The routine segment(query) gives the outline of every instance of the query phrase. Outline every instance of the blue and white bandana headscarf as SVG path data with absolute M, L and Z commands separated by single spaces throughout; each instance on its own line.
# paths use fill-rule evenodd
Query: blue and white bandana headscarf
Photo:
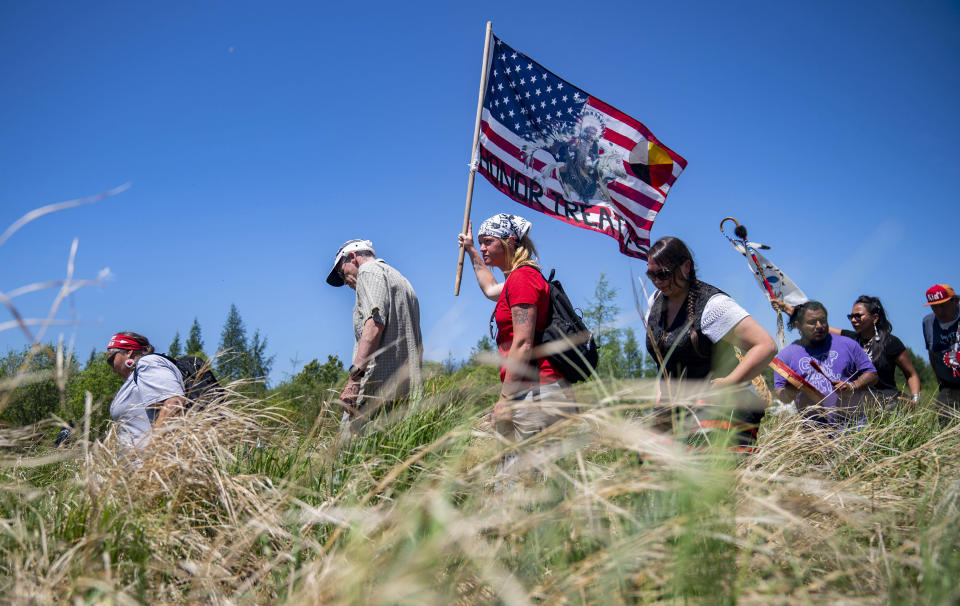
M 524 218 L 518 216 L 505 213 L 501 213 L 483 221 L 477 234 L 478 238 L 482 236 L 491 236 L 503 239 L 506 239 L 512 236 L 519 242 L 525 237 L 533 225 Z

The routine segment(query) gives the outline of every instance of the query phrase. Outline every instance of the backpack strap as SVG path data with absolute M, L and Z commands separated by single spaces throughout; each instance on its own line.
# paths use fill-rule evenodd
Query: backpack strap
M 139 360 L 147 356 L 151 355 L 155 355 L 165 359 L 172 363 L 177 368 L 176 360 L 168 355 L 156 352 L 152 352 L 138 358 L 137 363 L 134 368 L 133 374 L 134 376 L 134 383 L 137 384 L 138 380 L 138 370 Z

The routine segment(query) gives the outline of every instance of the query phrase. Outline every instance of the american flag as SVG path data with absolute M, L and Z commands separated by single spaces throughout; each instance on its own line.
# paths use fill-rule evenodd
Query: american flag
M 497 189 L 524 205 L 577 226 L 607 234 L 618 240 L 621 253 L 645 260 L 650 243 L 650 230 L 672 184 L 687 164 L 686 160 L 662 144 L 643 124 L 562 79 L 494 36 L 483 107 L 478 171 Z

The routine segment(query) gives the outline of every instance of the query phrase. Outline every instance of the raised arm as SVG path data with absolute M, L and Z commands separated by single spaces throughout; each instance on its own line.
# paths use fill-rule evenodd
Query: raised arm
M 458 235 L 459 244 L 469 256 L 479 285 L 484 295 L 489 299 L 493 301 L 497 301 L 503 288 L 503 283 L 499 283 L 491 271 L 485 264 L 481 255 L 474 245 L 472 233 L 472 220 L 468 225 L 467 231 Z

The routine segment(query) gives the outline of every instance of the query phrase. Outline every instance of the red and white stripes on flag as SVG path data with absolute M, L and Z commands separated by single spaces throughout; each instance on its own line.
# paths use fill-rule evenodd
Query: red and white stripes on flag
M 478 171 L 495 187 L 519 203 L 572 224 L 606 234 L 618 240 L 622 254 L 644 259 L 650 244 L 650 230 L 670 188 L 686 165 L 686 160 L 665 146 L 640 122 L 569 84 L 496 38 L 482 113 Z

